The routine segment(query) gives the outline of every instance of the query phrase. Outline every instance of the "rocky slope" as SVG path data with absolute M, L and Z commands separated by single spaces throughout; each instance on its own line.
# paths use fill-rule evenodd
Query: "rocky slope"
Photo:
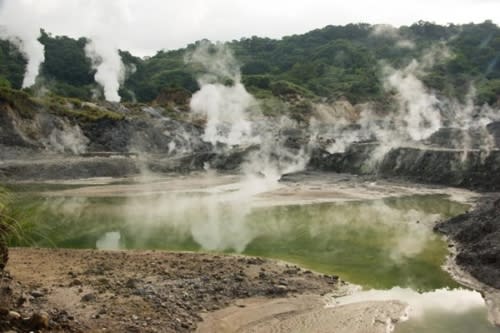
M 313 169 L 343 173 L 366 174 L 373 174 L 385 178 L 400 178 L 417 182 L 446 185 L 486 191 L 500 191 L 500 151 L 497 146 L 490 151 L 476 149 L 470 150 L 437 147 L 420 145 L 415 147 L 405 147 L 391 148 L 380 160 L 374 160 L 380 147 L 377 143 L 353 144 L 343 153 L 337 153 L 331 154 L 323 150 L 316 150 L 312 156 L 309 166 Z
M 473 276 L 479 280 L 495 288 L 500 289 L 500 196 L 495 195 L 486 198 L 472 211 L 462 215 L 453 218 L 436 226 L 435 230 L 446 235 L 456 242 L 458 246 L 456 260 L 457 264 L 463 268 Z
M 256 120 L 253 124 L 259 132 L 267 135 L 260 145 L 234 146 L 214 145 L 203 140 L 204 120 L 196 118 L 183 108 L 100 102 L 96 104 L 69 99 L 55 98 L 36 99 L 18 91 L 2 89 L 0 93 L 0 178 L 11 180 L 40 179 L 61 179 L 99 177 L 120 177 L 134 175 L 144 171 L 161 172 L 187 172 L 208 167 L 223 170 L 237 170 L 252 152 L 260 150 L 262 160 L 278 160 L 277 164 L 302 154 L 304 161 L 309 159 L 308 169 L 346 173 L 367 174 L 390 178 L 402 178 L 407 180 L 490 191 L 500 190 L 500 122 L 489 123 L 485 128 L 464 129 L 443 127 L 426 140 L 409 145 L 386 147 L 390 143 L 371 140 L 367 142 L 352 142 L 342 153 L 328 153 L 328 146 L 337 141 L 341 142 L 349 132 L 335 131 L 335 121 L 323 123 L 318 132 L 304 124 L 281 124 L 279 119 L 270 118 Z M 345 107 L 334 107 L 331 112 L 346 114 L 354 118 L 357 113 Z
M 246 148 L 237 148 L 233 150 L 217 149 L 210 144 L 202 141 L 203 127 L 199 125 L 183 111 L 176 111 L 168 116 L 162 115 L 167 111 L 163 108 L 140 105 L 127 106 L 107 103 L 95 104 L 69 100 L 56 101 L 52 104 L 34 99 L 20 92 L 9 91 L 9 94 L 0 94 L 0 178 L 9 180 L 44 179 L 69 179 L 95 177 L 121 177 L 137 174 L 145 170 L 156 172 L 186 172 L 202 169 L 208 165 L 220 169 L 234 169 L 240 165 Z

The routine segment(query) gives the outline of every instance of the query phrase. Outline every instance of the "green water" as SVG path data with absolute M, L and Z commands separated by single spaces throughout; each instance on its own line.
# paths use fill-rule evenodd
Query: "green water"
M 421 294 L 428 308 L 444 297 L 432 299 L 428 296 L 436 289 L 457 287 L 456 283 L 441 268 L 448 253 L 447 244 L 431 230 L 435 222 L 462 213 L 468 206 L 449 200 L 445 195 L 424 195 L 356 202 L 282 206 L 252 206 L 250 197 L 239 197 L 237 193 L 214 194 L 200 193 L 172 193 L 148 195 L 138 194 L 128 197 L 99 197 L 53 196 L 41 186 L 24 186 L 16 191 L 14 203 L 15 213 L 25 224 L 25 233 L 21 239 L 12 239 L 12 245 L 77 248 L 130 249 L 157 249 L 240 253 L 282 259 L 324 273 L 340 275 L 342 279 L 369 288 L 386 290 L 396 286 L 427 293 Z M 477 302 L 460 312 L 432 310 L 397 326 L 396 333 L 432 332 L 483 333 L 500 332 L 487 321 L 485 308 L 481 301 L 481 296 L 470 293 Z M 54 193 L 71 187 L 53 185 L 46 189 Z
M 74 248 L 94 248 L 151 249 L 232 252 L 283 259 L 320 272 L 339 275 L 345 280 L 371 288 L 410 287 L 417 290 L 429 290 L 445 287 L 456 287 L 455 282 L 440 268 L 447 253 L 447 247 L 443 240 L 431 231 L 434 221 L 462 213 L 466 206 L 448 200 L 445 196 L 416 196 L 372 201 L 252 208 L 244 207 L 244 202 L 224 201 L 205 195 L 181 195 L 143 196 L 130 198 L 118 197 L 48 197 L 19 193 L 16 207 L 30 223 L 24 243 L 14 243 L 20 245 L 50 246 Z

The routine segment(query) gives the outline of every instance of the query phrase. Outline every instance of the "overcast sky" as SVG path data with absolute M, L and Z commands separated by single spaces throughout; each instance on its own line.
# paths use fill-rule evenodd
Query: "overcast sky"
M 182 47 L 189 43 L 204 38 L 224 41 L 256 35 L 275 38 L 285 35 L 302 33 L 331 24 L 336 25 L 358 22 L 391 24 L 396 26 L 410 24 L 422 19 L 442 24 L 457 23 L 482 22 L 488 19 L 500 24 L 500 0 L 372 0 L 347 0 L 343 1 L 331 0 L 0 0 L 0 25 L 17 26 L 11 30 L 34 29 L 41 27 L 55 34 L 65 34 L 73 37 L 86 36 L 106 39 L 120 48 L 131 51 L 138 56 L 151 55 L 160 49 L 170 49 Z

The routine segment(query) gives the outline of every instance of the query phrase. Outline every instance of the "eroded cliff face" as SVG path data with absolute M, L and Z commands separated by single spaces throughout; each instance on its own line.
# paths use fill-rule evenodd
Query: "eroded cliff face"
M 141 105 L 128 106 L 110 103 L 93 104 L 68 101 L 55 105 L 39 104 L 17 95 L 18 100 L 0 99 L 0 176 L 9 179 L 55 179 L 112 176 L 119 177 L 137 174 L 145 170 L 156 172 L 186 172 L 211 168 L 221 170 L 240 170 L 244 163 L 256 158 L 279 165 L 297 159 L 310 169 L 341 173 L 368 174 L 391 178 L 400 178 L 412 181 L 463 187 L 489 191 L 500 190 L 500 122 L 493 122 L 470 129 L 443 127 L 424 140 L 400 145 L 391 145 L 390 139 L 380 140 L 372 135 L 365 141 L 358 133 L 362 130 L 349 122 L 338 127 L 335 118 L 308 124 L 284 123 L 274 118 L 261 118 L 251 121 L 255 131 L 260 133 L 260 140 L 254 143 L 231 146 L 204 142 L 204 125 L 198 118 L 182 117 L 165 115 L 165 108 Z M 350 114 L 358 114 L 353 106 Z
M 138 173 L 142 167 L 140 159 L 135 158 L 135 153 L 171 155 L 178 154 L 181 147 L 188 147 L 197 153 L 208 150 L 209 146 L 201 141 L 202 128 L 189 123 L 175 120 L 145 112 L 141 116 L 134 115 L 133 111 L 120 106 L 119 111 L 110 110 L 95 119 L 80 117 L 71 113 L 72 109 L 68 106 L 67 114 L 58 114 L 45 105 L 37 109 L 32 106 L 25 113 L 17 104 L 0 100 L 0 172 L 4 178 L 15 179 L 77 178 L 103 176 L 125 176 Z
M 9 147 L 28 147 L 39 151 L 53 152 L 65 154 L 80 155 L 87 153 L 105 152 L 128 153 L 135 150 L 147 153 L 157 153 L 168 154 L 180 149 L 205 150 L 210 146 L 201 140 L 202 128 L 186 121 L 180 121 L 150 113 L 145 110 L 139 116 L 132 111 L 122 106 L 113 118 L 107 115 L 94 119 L 83 119 L 72 116 L 69 110 L 68 115 L 57 115 L 43 109 L 28 115 L 22 114 L 19 110 L 4 102 L 0 104 L 0 144 Z
M 342 173 L 367 174 L 375 174 L 381 177 L 392 178 L 401 178 L 417 182 L 447 185 L 490 191 L 500 190 L 500 122 L 493 122 L 487 126 L 488 134 L 488 141 L 486 146 L 484 135 L 471 135 L 458 129 L 443 129 L 435 133 L 429 141 L 416 144 L 412 146 L 390 148 L 385 151 L 385 147 L 376 141 L 352 144 L 345 152 L 331 154 L 322 149 L 315 150 L 309 164 L 309 168 Z M 464 148 L 465 136 L 469 140 Z
M 38 109 L 30 108 L 29 112 L 24 112 L 16 105 L 7 101 L 0 101 L 0 177 L 8 180 L 25 179 L 63 179 L 97 177 L 122 177 L 138 174 L 146 170 L 154 172 L 186 172 L 205 169 L 209 166 L 216 169 L 231 170 L 239 168 L 245 157 L 255 147 L 216 147 L 202 140 L 204 127 L 191 120 L 179 120 L 161 115 L 163 109 L 144 106 L 132 110 L 120 104 L 95 105 L 93 107 L 102 109 L 103 114 L 94 119 L 74 116 L 69 109 L 66 114 L 54 114 L 53 110 L 42 107 Z

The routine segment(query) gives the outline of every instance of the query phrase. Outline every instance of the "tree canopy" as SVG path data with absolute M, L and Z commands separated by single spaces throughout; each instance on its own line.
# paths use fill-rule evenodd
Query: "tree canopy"
M 344 97 L 354 103 L 359 102 L 383 100 L 385 96 L 381 71 L 382 63 L 397 68 L 403 68 L 414 59 L 423 59 L 433 47 L 439 46 L 447 50 L 448 56 L 437 57 L 419 76 L 427 87 L 439 94 L 461 98 L 474 85 L 477 91 L 476 103 L 498 103 L 500 95 L 500 28 L 489 20 L 480 24 L 442 25 L 421 21 L 411 25 L 398 28 L 365 24 L 350 24 L 343 26 L 329 26 L 299 35 L 288 36 L 278 40 L 267 38 L 253 37 L 236 40 L 227 43 L 241 67 L 242 79 L 247 88 L 257 96 L 283 96 L 283 91 L 293 91 L 312 97 L 334 99 Z M 192 92 L 199 89 L 197 78 L 203 70 L 185 61 L 186 54 L 193 51 L 201 42 L 196 42 L 182 49 L 158 52 L 153 57 L 139 58 L 126 51 L 119 51 L 127 70 L 127 77 L 119 92 L 124 100 L 136 100 L 140 102 L 152 102 L 166 89 L 177 88 Z M 88 39 L 82 38 L 77 40 L 64 36 L 54 36 L 42 30 L 40 40 L 45 47 L 45 61 L 41 68 L 40 82 L 56 94 L 84 99 L 90 99 L 96 86 L 90 60 L 85 55 L 84 49 Z M 20 88 L 26 61 L 13 42 L 0 39 L 0 84 Z

